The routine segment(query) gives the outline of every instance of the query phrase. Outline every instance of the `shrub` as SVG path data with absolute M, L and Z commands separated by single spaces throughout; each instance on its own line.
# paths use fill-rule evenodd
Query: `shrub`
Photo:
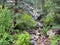
M 30 42 L 30 35 L 26 32 L 23 34 L 19 34 L 17 40 L 16 40 L 14 45 L 31 45 Z
M 52 27 L 48 26 L 47 27 L 43 27 L 42 32 L 45 34 L 47 34 L 47 31 Z
M 51 12 L 47 14 L 47 15 L 44 19 L 45 24 L 46 26 L 54 23 L 55 19 L 56 16 L 54 12 Z
M 44 19 L 45 24 L 48 25 L 53 24 L 51 23 L 55 22 L 55 18 L 56 16 L 55 12 L 56 8 L 56 4 L 55 4 L 54 0 L 45 0 L 45 3 L 44 8 L 47 12 L 47 15 Z
M 55 28 L 59 29 L 60 27 L 60 25 L 55 24 L 57 25 L 52 26 L 52 29 L 57 29 Z
M 58 40 L 60 40 L 60 36 L 55 36 L 51 38 L 52 40 L 51 41 L 51 45 L 58 45 Z
M 44 6 L 47 11 L 48 12 L 55 11 L 55 7 L 56 3 L 55 5 L 54 0 L 45 0 L 45 5 Z
M 12 28 L 13 24 L 12 23 L 13 19 L 12 21 L 12 16 L 10 10 L 6 9 L 1 9 L 0 12 L 0 31 L 4 30 L 8 30 Z
M 0 9 L 2 9 L 2 5 L 0 3 Z
M 19 29 L 24 30 L 33 28 L 35 24 L 35 22 L 30 15 L 26 14 L 25 14 L 23 15 L 22 15 L 20 19 L 17 19 L 17 24 L 16 25 Z
M 7 33 L 3 33 L 5 34 L 0 34 L 0 45 L 10 45 L 13 41 L 13 40 L 12 36 Z

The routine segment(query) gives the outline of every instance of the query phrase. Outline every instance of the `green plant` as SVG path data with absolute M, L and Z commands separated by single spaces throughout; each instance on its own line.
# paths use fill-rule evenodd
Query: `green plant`
M 5 31 L 12 29 L 13 24 L 11 23 L 13 22 L 12 17 L 10 10 L 6 9 L 1 9 L 0 12 L 0 31 L 7 30 Z
M 23 33 L 25 34 L 19 34 L 17 40 L 16 40 L 14 45 L 31 45 L 30 42 L 30 35 L 26 32 Z
M 2 5 L 0 3 L 0 9 L 2 9 Z
M 58 40 L 60 40 L 60 36 L 55 36 L 51 38 L 52 40 L 51 41 L 51 45 L 58 45 Z
M 54 12 L 55 11 L 55 7 L 56 3 L 55 5 L 54 0 L 45 0 L 45 5 L 44 6 L 48 13 L 52 11 Z
M 13 39 L 12 36 L 7 33 L 2 33 L 4 34 L 0 34 L 0 45 L 11 45 L 9 44 L 13 43 Z
M 60 25 L 55 24 L 57 25 L 52 26 L 52 29 L 56 29 L 55 28 L 59 29 L 60 27 Z
M 19 29 L 24 30 L 29 29 L 30 27 L 30 29 L 34 27 L 35 23 L 35 22 L 31 16 L 27 14 L 25 14 L 20 17 L 22 18 L 17 19 L 17 24 L 16 25 Z
M 42 32 L 45 34 L 47 34 L 47 31 L 52 27 L 48 26 L 47 27 L 43 27 Z
M 44 20 L 46 26 L 51 24 L 54 23 L 55 19 L 56 16 L 54 12 L 49 12 L 51 13 L 48 13 Z

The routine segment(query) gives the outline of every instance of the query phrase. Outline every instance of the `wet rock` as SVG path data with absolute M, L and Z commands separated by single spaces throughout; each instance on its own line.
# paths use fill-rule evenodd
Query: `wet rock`
M 43 24 L 39 22 L 36 22 L 35 26 L 38 27 L 43 27 Z
M 31 35 L 31 39 L 36 40 L 34 41 L 38 40 L 38 36 L 37 36 L 33 34 Z
M 51 37 L 55 35 L 55 32 L 53 30 L 49 30 L 48 32 L 47 30 L 47 35 L 51 36 Z
M 5 0 L 8 2 L 16 2 L 13 0 Z
M 32 34 L 36 35 L 35 32 L 35 30 L 28 30 L 26 31 L 30 34 Z
M 31 44 L 34 45 L 39 45 L 35 42 L 37 41 L 31 40 Z
M 50 45 L 51 44 L 50 40 L 48 36 L 44 36 L 42 37 L 41 38 L 41 45 Z
M 34 45 L 38 45 L 36 41 L 38 40 L 38 36 L 37 36 L 33 34 L 31 34 L 31 44 Z
M 60 29 L 49 29 L 51 30 L 47 31 L 47 35 L 52 36 L 56 35 L 60 35 Z
M 36 20 L 37 20 L 40 15 L 40 14 L 36 12 L 38 12 L 37 9 L 34 9 L 32 15 L 35 21 Z
M 38 26 L 35 26 L 35 30 L 42 30 L 42 28 Z
M 42 30 L 35 30 L 36 35 L 40 37 L 42 35 L 44 34 L 40 31 Z
M 38 20 L 36 19 L 41 15 L 37 12 L 39 12 L 38 9 L 33 8 L 33 6 L 25 2 L 22 2 L 23 4 L 22 8 L 28 13 L 31 15 L 34 20 Z M 20 3 L 20 5 L 21 5 L 21 4 Z

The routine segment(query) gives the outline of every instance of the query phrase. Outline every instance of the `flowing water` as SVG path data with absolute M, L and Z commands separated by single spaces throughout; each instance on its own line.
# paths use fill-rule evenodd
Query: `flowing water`
M 34 29 L 34 32 L 30 31 L 28 32 L 31 33 L 31 41 L 32 45 L 40 45 L 37 43 L 38 37 L 36 34 L 36 31 L 38 34 L 38 29 L 39 31 L 41 26 L 42 28 L 43 26 L 43 24 L 37 21 L 37 20 L 40 15 L 38 12 L 40 12 L 38 10 L 34 8 L 29 4 L 25 2 L 21 2 L 20 5 L 23 5 L 21 7 L 30 15 L 31 15 L 34 20 L 36 21 L 36 25 L 35 26 L 39 27 L 39 29 L 38 27 L 35 31 Z

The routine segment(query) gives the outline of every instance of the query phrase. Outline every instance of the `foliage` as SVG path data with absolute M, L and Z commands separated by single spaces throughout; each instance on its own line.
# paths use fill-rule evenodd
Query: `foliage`
M 54 0 L 45 0 L 45 9 L 48 11 L 46 12 L 55 11 L 55 5 Z
M 46 33 L 46 32 L 52 27 L 48 26 L 47 27 L 43 27 L 42 31 L 45 35 Z
M 51 41 L 51 45 L 58 45 L 58 40 L 60 40 L 60 36 L 54 36 Z
M 14 13 L 14 11 L 13 11 L 16 8 L 18 9 L 18 13 L 15 13 L 15 15 L 13 15 L 14 17 L 16 17 L 16 20 L 15 21 L 16 21 L 16 26 L 15 27 L 19 28 L 20 30 L 27 30 L 27 29 L 32 29 L 34 26 L 35 25 L 35 22 L 31 16 L 25 13 L 25 10 L 24 9 L 20 9 L 21 5 L 19 3 L 17 4 L 17 1 L 19 2 L 20 1 L 20 2 L 25 1 L 23 3 L 26 2 L 26 5 L 27 7 L 32 6 L 32 7 L 30 7 L 32 9 L 32 7 L 34 7 L 34 9 L 33 9 L 34 10 L 34 9 L 37 9 L 38 11 L 37 13 L 39 13 L 42 14 L 44 9 L 46 11 L 46 15 L 45 16 L 43 16 L 43 21 L 45 25 L 44 25 L 45 27 L 43 27 L 42 32 L 45 34 L 46 34 L 47 31 L 52 28 L 60 28 L 60 25 L 59 25 L 60 24 L 60 16 L 59 15 L 60 15 L 59 10 L 60 10 L 60 1 L 59 0 L 39 0 L 37 1 L 37 0 L 19 0 L 19 1 L 18 0 L 15 0 L 15 4 L 18 6 L 15 6 L 14 3 L 10 3 L 8 2 L 8 3 L 5 3 L 6 0 L 4 0 L 2 1 L 2 5 L 0 5 L 0 8 L 3 8 L 3 9 L 0 9 L 0 45 L 10 45 L 11 43 L 13 43 L 13 38 L 14 38 L 14 45 L 32 45 L 30 44 L 30 35 L 27 32 L 22 33 L 21 31 L 18 30 L 13 30 L 13 19 L 12 19 L 12 13 Z M 53 39 L 51 40 L 51 45 L 57 45 L 57 43 L 60 37 L 54 35 L 53 37 L 51 36 L 51 39 Z M 4 9 L 5 6 L 8 6 L 6 8 L 9 7 L 9 9 L 12 8 L 11 11 L 7 9 Z M 12 38 L 12 35 L 10 35 L 10 33 L 13 34 L 13 38 Z M 50 25 L 53 25 L 51 28 Z M 12 32 L 10 32 L 10 29 Z M 39 10 L 41 11 L 39 12 Z M 9 32 L 8 34 L 7 32 Z M 24 4 L 22 5 L 23 6 Z M 21 32 L 21 35 L 20 32 Z M 28 6 L 28 5 L 30 5 Z M 38 9 L 40 9 L 38 10 Z M 11 12 L 12 11 L 12 13 Z M 29 8 L 28 8 L 29 9 Z M 41 12 L 41 13 L 40 12 Z M 45 13 L 45 12 L 44 13 Z M 24 13 L 24 14 L 23 13 Z M 58 14 L 57 13 L 58 13 Z M 44 14 L 43 14 L 44 15 Z
M 59 25 L 55 24 L 57 25 L 52 26 L 52 29 L 56 28 L 59 29 L 60 27 L 60 25 Z
M 56 16 L 54 12 L 49 12 L 49 13 L 39 21 L 44 22 L 44 24 L 45 26 L 54 25 L 56 17 Z
M 59 4 L 58 5 L 59 0 L 45 0 L 45 4 L 44 7 L 46 11 L 47 9 L 47 16 L 45 17 L 47 17 L 45 21 L 48 23 L 48 25 L 50 21 L 52 24 L 52 20 L 54 23 L 60 23 L 59 20 L 60 17 L 59 16 L 57 13 L 59 13 L 59 8 L 56 8 L 60 6 L 58 6 Z M 47 20 L 48 21 L 46 21 L 46 20 Z
M 55 21 L 57 25 L 58 24 L 59 26 L 60 22 L 60 14 L 57 14 L 56 17 Z
M 20 29 L 25 30 L 30 28 L 30 29 L 34 27 L 35 23 L 35 22 L 32 17 L 27 14 L 25 14 L 20 17 L 22 18 L 17 19 L 17 24 L 16 24 Z
M 30 45 L 30 35 L 26 32 L 23 34 L 19 34 L 17 39 L 15 43 L 15 45 Z
M 5 32 L 6 33 L 0 34 L 0 45 L 8 45 L 13 42 L 13 40 L 12 36 Z
M 2 9 L 2 5 L 0 3 L 0 9 Z
M 10 10 L 5 9 L 1 9 L 0 12 L 0 31 L 5 30 L 10 30 L 11 29 L 13 24 L 12 23 L 13 19 L 12 21 L 12 16 Z
M 44 20 L 46 26 L 47 25 L 54 23 L 56 15 L 55 16 L 54 12 L 49 12 L 51 13 L 48 13 Z

